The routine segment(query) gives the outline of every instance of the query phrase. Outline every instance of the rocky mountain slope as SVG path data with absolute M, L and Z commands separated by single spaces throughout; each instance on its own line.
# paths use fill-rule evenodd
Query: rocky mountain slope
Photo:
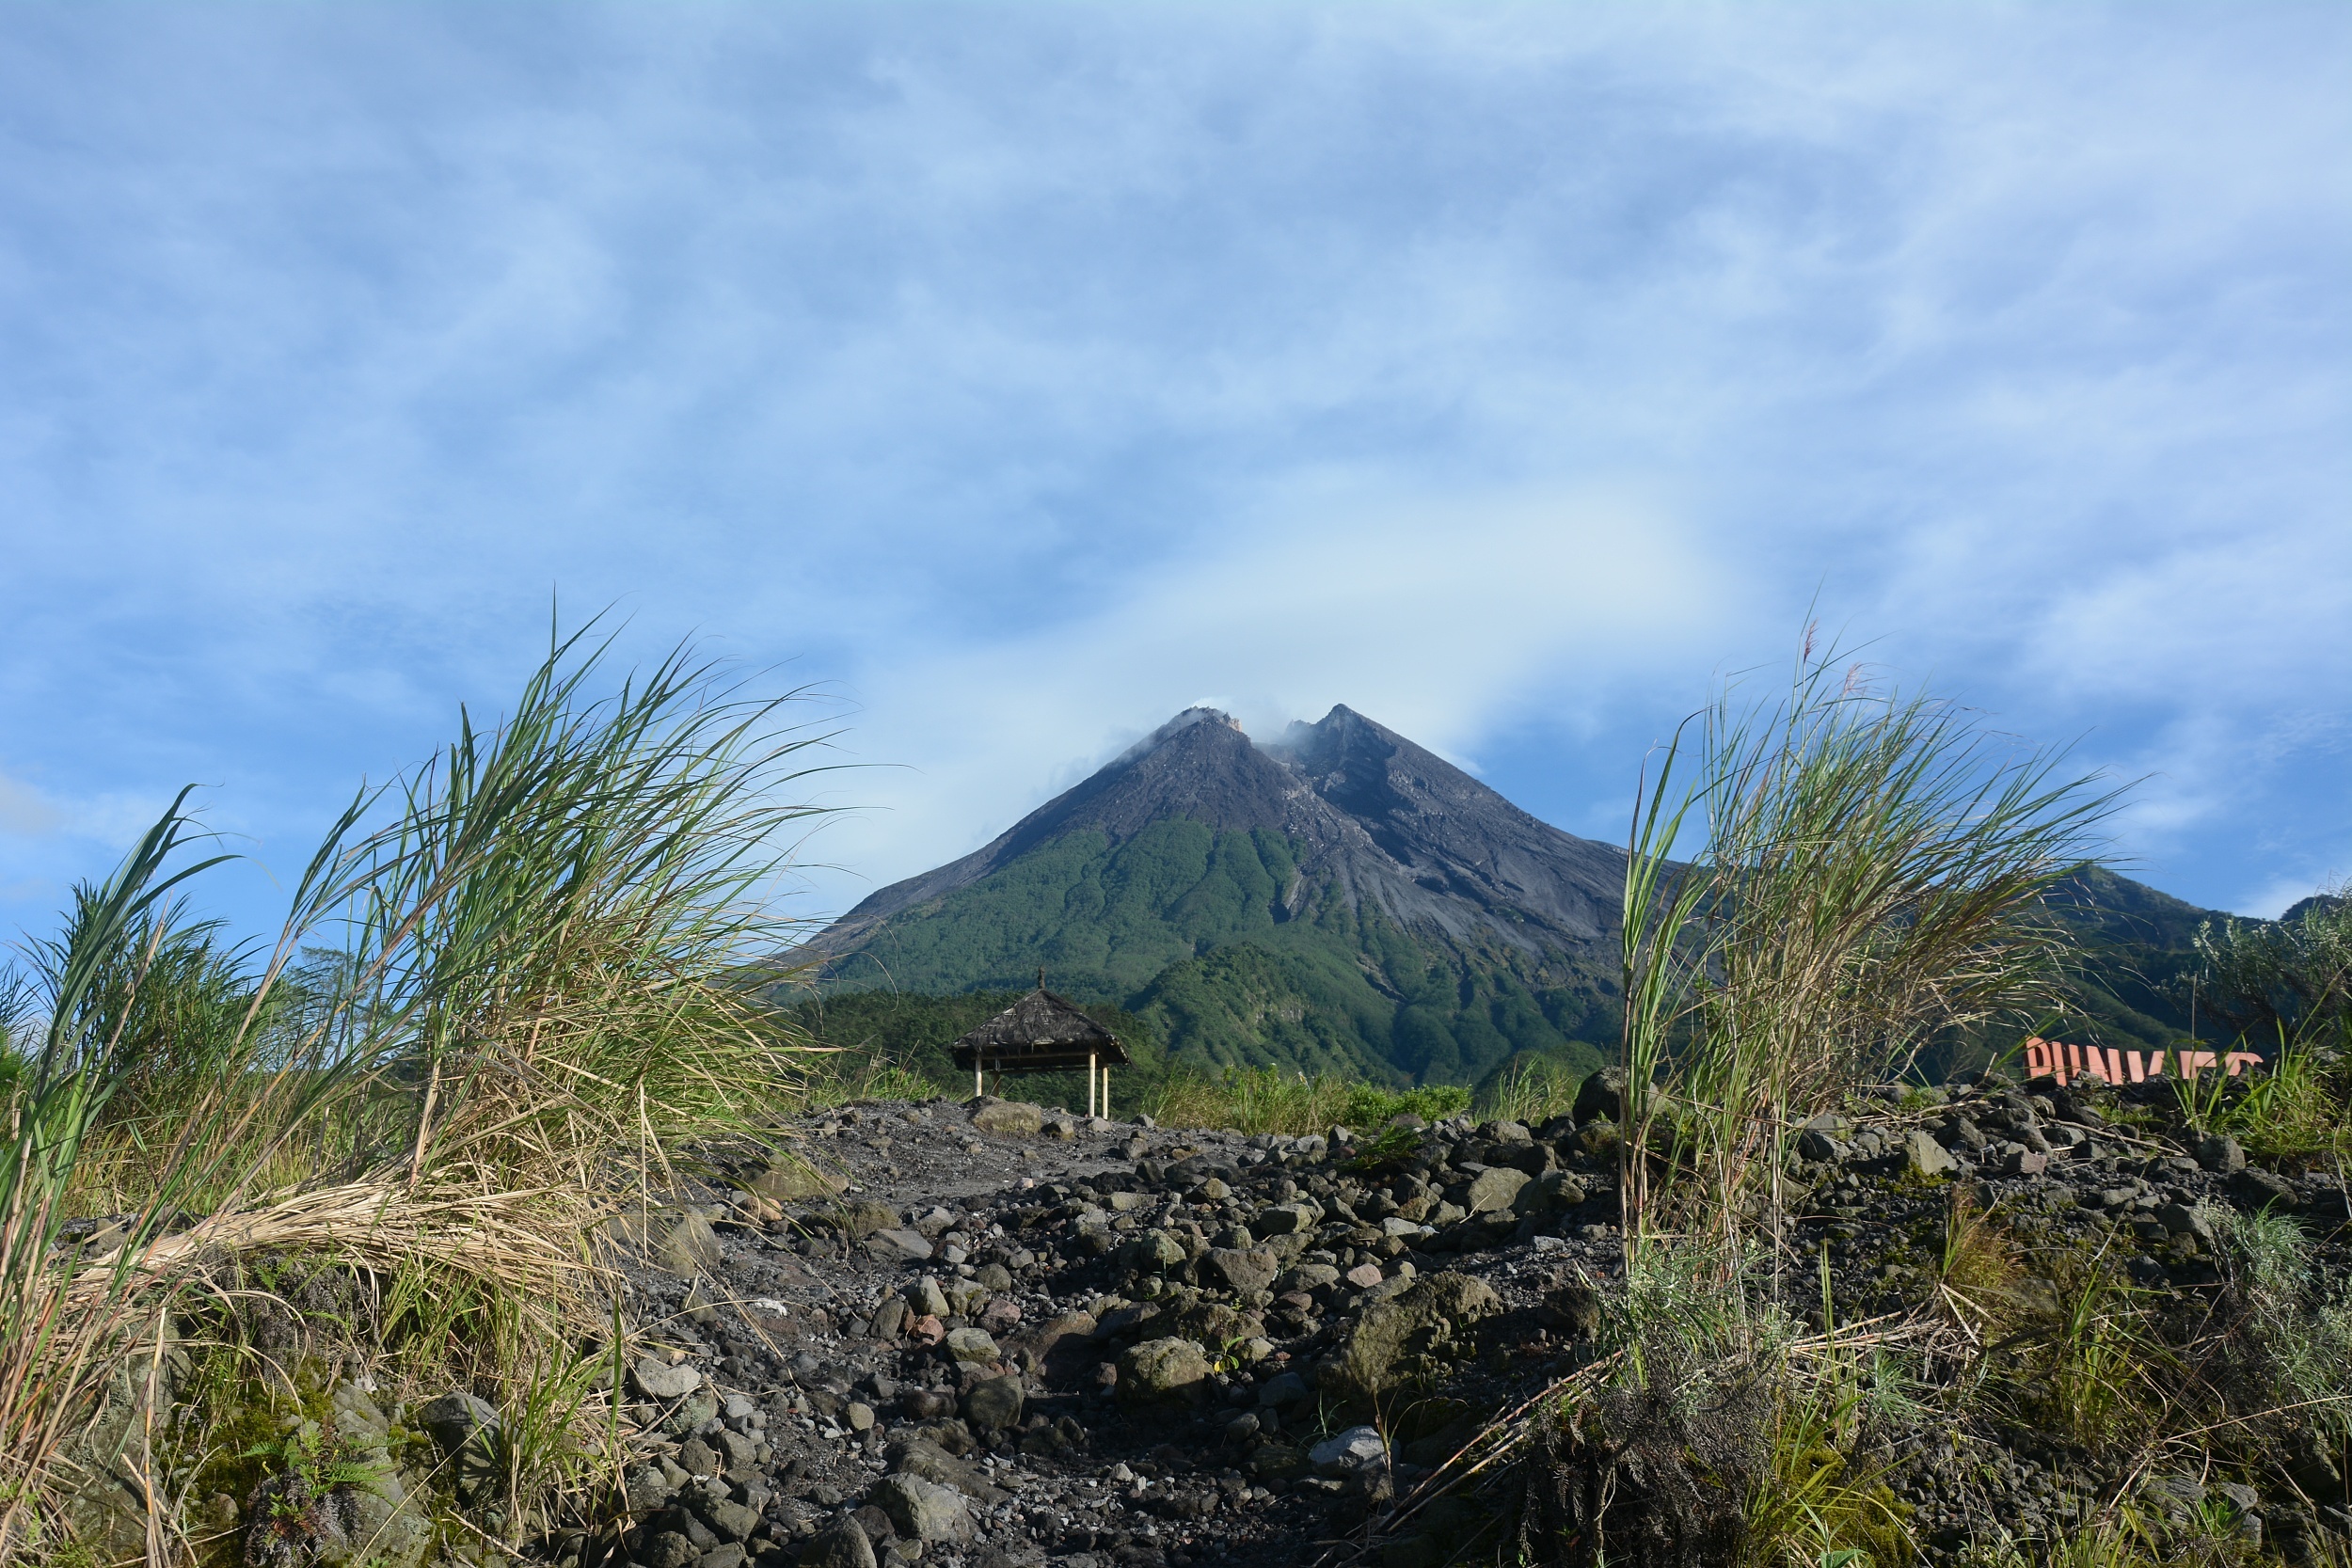
M 877 892 L 796 954 L 828 991 L 877 989 L 941 995 L 1026 986 L 1042 964 L 1059 990 L 1141 1017 L 1168 1053 L 1200 1066 L 1253 1065 L 1346 1072 L 1377 1082 L 1477 1083 L 1516 1059 L 1542 1056 L 1578 1072 L 1596 1067 L 1619 1029 L 1614 979 L 1624 851 L 1556 830 L 1408 739 L 1343 705 L 1261 746 L 1221 712 L 1189 709 L 1138 746 L 971 855 Z M 2118 1044 L 2174 1038 L 2187 1022 L 2178 983 L 2201 911 L 2107 872 L 2087 872 L 2053 903 L 2084 932 L 2092 967 L 2080 989 L 2085 1028 Z

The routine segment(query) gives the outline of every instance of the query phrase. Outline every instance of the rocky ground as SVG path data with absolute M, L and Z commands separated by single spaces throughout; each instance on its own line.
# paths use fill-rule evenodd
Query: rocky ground
M 1459 1120 L 1291 1139 L 1093 1121 L 999 1101 L 861 1103 L 812 1115 L 787 1131 L 798 1158 L 704 1149 L 701 1175 L 674 1206 L 621 1227 L 632 1311 L 645 1331 L 628 1375 L 625 1410 L 647 1437 L 621 1525 L 538 1544 L 564 1568 L 778 1568 L 902 1563 L 1082 1568 L 1380 1561 L 1390 1568 L 1433 1568 L 1494 1521 L 1495 1498 L 1427 1500 L 1401 1526 L 1396 1510 L 1482 1428 L 1592 1357 L 1623 1268 L 1611 1096 L 1597 1080 L 1575 1115 L 1536 1127 Z M 2138 1288 L 2192 1312 L 2219 1287 L 2211 1216 L 2225 1207 L 2294 1210 L 2343 1264 L 2345 1193 L 2334 1172 L 2254 1169 L 2227 1139 L 2186 1148 L 2122 1126 L 2117 1101 L 1991 1080 L 1971 1088 L 1887 1095 L 1808 1126 L 1792 1182 L 1793 1256 L 1820 1260 L 1839 1321 L 1917 1309 L 1931 1294 L 1955 1186 L 2001 1215 L 2016 1239 L 2121 1256 Z M 2319 1443 L 2270 1475 L 2170 1462 L 2149 1473 L 2012 1429 L 1944 1425 L 1895 1455 L 1886 1477 L 1928 1560 L 1953 1561 L 1995 1534 L 2052 1541 L 2121 1487 L 2231 1525 L 2252 1546 L 2299 1560 L 2329 1530 L 2352 1534 L 2343 1477 Z M 459 1457 L 488 1410 L 387 1415 L 339 1390 L 360 1422 L 415 1429 Z M 1824 1323 L 1820 1279 L 1809 1273 L 1788 1283 L 1791 1308 Z

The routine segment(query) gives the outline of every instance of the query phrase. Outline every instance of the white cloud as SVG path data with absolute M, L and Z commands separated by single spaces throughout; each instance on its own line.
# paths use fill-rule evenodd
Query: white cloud
M 826 830 L 822 852 L 864 868 L 877 885 L 972 849 L 1208 690 L 1261 736 L 1343 702 L 1436 749 L 1467 749 L 1504 715 L 1576 670 L 1599 692 L 1643 677 L 1662 651 L 1697 649 L 1728 612 L 1724 574 L 1658 506 L 1620 495 L 1534 492 L 1379 501 L 1335 484 L 1277 502 L 1262 530 L 1242 530 L 1215 552 L 1142 572 L 1104 604 L 1047 594 L 998 607 L 1022 628 L 988 646 L 881 657 L 855 683 L 866 713 L 852 743 L 865 756 L 925 758 L 919 771 L 864 773 L 843 786 L 876 814 Z
M 2352 151 L 2352 23 L 2330 9 L 2085 8 L 822 10 L 40 13 L 0 49 L 0 476 L 14 502 L 1 699 L 56 799 L 152 798 L 190 777 L 223 783 L 222 816 L 287 845 L 362 770 L 378 776 L 438 740 L 459 698 L 493 707 L 531 656 L 550 585 L 577 609 L 624 599 L 645 646 L 694 626 L 860 692 L 864 754 L 916 767 L 842 786 L 895 810 L 828 839 L 878 880 L 972 844 L 1206 689 L 1261 726 L 1344 701 L 1513 784 L 1581 802 L 1721 666 L 1779 658 L 1817 585 L 1828 616 L 2043 738 L 2090 730 L 2097 759 L 2160 775 L 2131 832 L 2211 897 L 2333 850 L 2254 837 L 2344 841 L 2314 766 L 2346 705 L 2352 317 L 2340 289 L 2352 208 L 2328 171 Z
M 61 814 L 31 787 L 6 775 L 0 775 L 0 832 L 26 837 L 45 836 L 56 832 L 62 821 Z

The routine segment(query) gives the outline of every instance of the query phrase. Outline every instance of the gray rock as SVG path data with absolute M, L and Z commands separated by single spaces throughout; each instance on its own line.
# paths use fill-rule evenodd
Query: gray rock
M 1940 1177 L 1958 1168 L 1959 1162 L 1926 1132 L 1914 1129 L 1904 1139 L 1902 1153 L 1906 1170 L 1912 1175 L 1925 1179 Z
M 1955 1116 L 1948 1118 L 1938 1127 L 1938 1137 L 1946 1148 L 1972 1156 L 1982 1151 L 1989 1140 L 1978 1124 L 1967 1117 Z
M 1024 1390 L 1019 1376 L 1007 1375 L 981 1380 L 964 1397 L 965 1420 L 976 1430 L 994 1431 L 1017 1426 L 1021 1418 L 1024 1403 Z
M 993 1097 L 980 1097 L 967 1102 L 972 1125 L 977 1130 L 996 1136 L 1032 1138 L 1039 1135 L 1043 1122 L 1043 1109 L 1033 1103 L 1003 1101 Z
M 2234 1138 L 2217 1133 L 2200 1141 L 2196 1153 L 2199 1164 L 2205 1170 L 2225 1175 L 2234 1175 L 2246 1169 L 2246 1157 L 2242 1148 Z
M 978 1328 L 963 1327 L 948 1331 L 944 1346 L 958 1363 L 986 1363 L 997 1361 L 1001 1356 L 1001 1350 L 992 1336 Z
M 880 1231 L 904 1227 L 904 1217 L 893 1206 L 866 1198 L 850 1206 L 839 1215 L 842 1227 L 852 1240 L 864 1240 Z
M 1321 1383 L 1324 1390 L 1344 1400 L 1370 1400 L 1398 1381 L 1406 1362 L 1421 1355 L 1438 1353 L 1457 1342 L 1456 1331 L 1502 1309 L 1501 1298 L 1483 1280 L 1449 1271 L 1416 1281 L 1401 1294 L 1365 1308 L 1334 1363 L 1327 1368 Z
M 803 1549 L 799 1559 L 800 1568 L 879 1568 L 868 1536 L 852 1521 L 844 1519 L 814 1536 Z
M 1510 1167 L 1496 1166 L 1482 1171 L 1471 1181 L 1463 1206 L 1470 1214 L 1498 1212 L 1511 1209 L 1518 1193 L 1531 1180 L 1525 1172 Z
M 1319 1216 L 1316 1211 L 1303 1204 L 1293 1203 L 1272 1206 L 1263 1211 L 1251 1220 L 1249 1227 L 1254 1236 L 1261 1239 L 1309 1232 L 1314 1229 Z
M 722 1465 L 717 1451 L 699 1437 L 690 1437 L 680 1446 L 676 1458 L 679 1465 L 690 1476 L 707 1477 L 718 1474 Z
M 2208 1218 L 2199 1210 L 2191 1206 L 2173 1203 L 2159 1207 L 2154 1216 L 2168 1233 L 2175 1235 L 2187 1234 L 2209 1245 L 2215 1242 L 2216 1234 Z
M 1133 1405 L 1187 1401 L 1200 1394 L 1211 1372 L 1200 1346 L 1186 1338 L 1165 1338 L 1143 1341 L 1123 1354 L 1118 1363 L 1118 1395 L 1122 1403 Z
M 324 1540 L 318 1544 L 316 1560 L 321 1568 L 417 1568 L 432 1545 L 433 1528 L 421 1504 L 430 1500 L 412 1497 L 396 1470 L 380 1475 L 371 1485 L 352 1488 L 347 1495 L 349 1510 L 345 1542 Z
M 1615 1067 L 1604 1067 L 1588 1076 L 1579 1089 L 1571 1113 L 1579 1126 L 1597 1118 L 1618 1123 L 1623 1120 L 1623 1096 L 1626 1081 L 1623 1069 Z
M 899 1534 L 927 1543 L 941 1542 L 966 1543 L 975 1531 L 966 1499 L 954 1491 L 915 1476 L 902 1473 L 884 1478 L 873 1487 L 868 1499 L 884 1513 Z
M 747 1540 L 761 1525 L 761 1516 L 757 1511 L 729 1499 L 697 1497 L 691 1509 L 710 1530 L 723 1541 L 739 1542 Z
M 905 1291 L 908 1304 L 916 1314 L 943 1318 L 949 1316 L 952 1309 L 946 1293 L 934 1276 L 926 1274 Z
M 1261 1405 L 1271 1408 L 1296 1402 L 1309 1398 L 1311 1390 L 1301 1376 L 1295 1372 L 1285 1371 L 1278 1374 L 1260 1386 L 1257 1399 Z
M 1522 1214 L 1535 1214 L 1568 1211 L 1581 1205 L 1589 1195 L 1572 1174 L 1563 1171 L 1550 1171 L 1534 1179 L 1522 1186 L 1513 1199 L 1513 1209 Z
M 666 1401 L 683 1398 L 701 1386 L 702 1379 L 698 1370 L 691 1364 L 682 1362 L 675 1366 L 652 1356 L 639 1356 L 630 1366 L 630 1381 L 641 1395 L 650 1400 Z
M 1383 1464 L 1388 1456 L 1385 1443 L 1377 1428 L 1366 1425 L 1350 1428 L 1313 1447 L 1309 1453 L 1310 1463 L 1320 1472 L 1327 1475 L 1343 1475 L 1374 1468 Z
M 453 1452 L 485 1432 L 495 1432 L 500 1418 L 494 1406 L 469 1392 L 452 1392 L 429 1402 L 418 1411 L 418 1421 L 445 1452 Z
M 1844 1151 L 1843 1147 L 1827 1133 L 1816 1129 L 1808 1128 L 1799 1132 L 1796 1142 L 1797 1151 L 1802 1158 L 1818 1163 L 1833 1163 L 1842 1159 Z
M 778 1204 L 834 1197 L 848 1185 L 842 1179 L 819 1171 L 805 1160 L 790 1153 L 780 1153 L 771 1158 L 766 1167 L 753 1176 L 746 1183 L 747 1190 L 760 1197 Z
M 1277 1279 L 1277 1288 L 1283 1291 L 1311 1292 L 1337 1283 L 1341 1276 L 1341 1271 L 1333 1265 L 1319 1263 L 1306 1263 L 1289 1271 Z
M 418 1411 L 418 1423 L 430 1434 L 446 1458 L 460 1499 L 470 1501 L 503 1479 L 495 1455 L 500 1418 L 495 1408 L 470 1393 L 452 1392 L 429 1402 Z
M 691 1568 L 701 1554 L 691 1538 L 680 1532 L 664 1530 L 654 1534 L 641 1550 L 639 1556 L 645 1568 Z
M 1203 1283 L 1243 1293 L 1270 1290 L 1280 1270 L 1280 1261 L 1274 1252 L 1260 1246 L 1248 1249 L 1221 1248 L 1211 1249 L 1201 1259 L 1200 1270 Z
M 893 1446 L 892 1469 L 952 1489 L 978 1502 L 993 1505 L 1006 1500 L 1009 1495 L 989 1482 L 978 1468 L 952 1455 L 935 1443 L 916 1437 Z
M 1120 1250 L 1120 1260 L 1131 1270 L 1157 1272 L 1181 1265 L 1187 1259 L 1183 1245 L 1164 1230 L 1154 1228 L 1143 1231 Z
M 662 1230 L 655 1247 L 656 1260 L 668 1271 L 682 1277 L 691 1277 L 717 1267 L 723 1257 L 716 1233 L 707 1219 L 692 1210 L 684 1212 Z
M 628 1507 L 632 1513 L 649 1513 L 664 1504 L 675 1490 L 657 1467 L 645 1464 L 630 1469 L 625 1477 L 625 1492 Z
M 928 1260 L 933 1254 L 931 1243 L 917 1231 L 901 1228 L 889 1228 L 877 1231 L 867 1238 L 866 1244 L 868 1255 L 882 1262 L 908 1262 Z
M 722 1455 L 723 1465 L 730 1473 L 746 1474 L 755 1466 L 756 1442 L 750 1434 L 722 1428 L 710 1437 Z
M 2249 1166 L 2237 1172 L 2231 1180 L 2232 1193 L 2246 1206 L 2254 1210 L 2275 1209 L 2280 1212 L 2292 1212 L 2301 1207 L 2300 1197 L 2292 1185 L 2283 1179 L 2270 1172 Z

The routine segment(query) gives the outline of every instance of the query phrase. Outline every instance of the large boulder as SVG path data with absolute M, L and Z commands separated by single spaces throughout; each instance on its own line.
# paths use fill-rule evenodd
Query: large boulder
M 883 1478 L 872 1490 L 869 1500 L 886 1514 L 898 1534 L 927 1543 L 968 1543 L 975 1530 L 967 1501 L 954 1490 L 903 1472 Z
M 674 1365 L 653 1355 L 640 1355 L 630 1367 L 629 1378 L 637 1392 L 646 1399 L 665 1402 L 684 1398 L 702 1386 L 701 1374 L 692 1365 L 683 1362 Z
M 879 1568 L 868 1535 L 852 1520 L 845 1518 L 813 1537 L 802 1550 L 798 1561 L 801 1568 Z
M 1134 1405 L 1188 1402 L 1203 1392 L 1211 1372 L 1201 1347 L 1188 1338 L 1164 1338 L 1143 1341 L 1122 1354 L 1118 1363 L 1118 1395 L 1122 1403 Z
M 891 1467 L 895 1472 L 909 1475 L 957 1491 L 974 1501 L 992 1506 L 1008 1500 L 1009 1495 L 988 1481 L 980 1470 L 930 1440 L 914 1436 L 893 1445 L 890 1450 Z
M 1418 1280 L 1395 1297 L 1375 1304 L 1365 1310 L 1337 1355 L 1326 1366 L 1321 1386 L 1343 1401 L 1370 1401 L 1384 1389 L 1420 1379 L 1454 1352 L 1466 1348 L 1463 1329 L 1502 1309 L 1501 1297 L 1482 1280 L 1450 1271 Z
M 1378 1467 L 1387 1462 L 1387 1446 L 1379 1431 L 1373 1426 L 1358 1426 L 1346 1430 L 1313 1447 L 1309 1452 L 1309 1461 L 1318 1472 L 1327 1476 L 1344 1476 Z
M 1532 1180 L 1524 1171 L 1505 1166 L 1492 1166 L 1479 1173 L 1469 1184 L 1469 1190 L 1462 1206 L 1469 1214 L 1498 1212 L 1511 1209 L 1519 1191 Z
M 1902 1156 L 1907 1171 L 1917 1178 L 1930 1179 L 1945 1175 L 1958 1168 L 1959 1161 L 1924 1130 L 1913 1130 L 1906 1135 L 1902 1148 Z
M 1043 1109 L 1034 1103 L 1005 1101 L 984 1095 L 966 1102 L 975 1130 L 997 1136 L 1033 1139 L 1040 1134 L 1043 1120 Z
M 1270 1289 L 1280 1271 L 1280 1258 L 1272 1250 L 1262 1246 L 1248 1249 L 1217 1248 L 1210 1250 L 1201 1259 L 1200 1274 L 1204 1283 L 1241 1293 L 1261 1291 Z
M 934 1250 L 930 1241 L 914 1230 L 906 1228 L 885 1228 L 874 1232 L 866 1239 L 866 1249 L 868 1256 L 881 1262 L 895 1263 L 925 1261 L 931 1258 Z
M 2196 1157 L 2201 1166 L 2206 1170 L 2227 1176 L 2235 1174 L 2246 1169 L 2246 1157 L 2243 1149 L 2236 1140 L 2225 1134 L 2212 1134 L 2202 1139 L 2198 1146 Z
M 1012 1428 L 1020 1423 L 1024 1405 L 1024 1392 L 1019 1376 L 1005 1375 L 980 1380 L 964 1397 L 964 1413 L 967 1423 L 977 1431 L 993 1431 Z
M 1120 1260 L 1130 1270 L 1141 1272 L 1160 1272 L 1179 1266 L 1185 1261 L 1186 1254 L 1183 1244 L 1164 1229 L 1152 1228 L 1142 1231 L 1121 1248 Z
M 1313 1231 L 1321 1217 L 1318 1210 L 1302 1202 L 1272 1206 L 1260 1212 L 1250 1222 L 1250 1230 L 1260 1239 L 1304 1234 Z
M 905 1218 L 893 1206 L 871 1199 L 864 1199 L 850 1205 L 840 1214 L 838 1223 L 850 1239 L 862 1241 L 882 1230 L 901 1228 Z
M 847 1180 L 819 1171 L 805 1159 L 791 1153 L 779 1153 L 770 1159 L 765 1168 L 754 1174 L 745 1183 L 746 1189 L 760 1197 L 778 1204 L 834 1197 L 846 1189 Z
M 2301 1208 L 2300 1196 L 2292 1184 L 2274 1173 L 2256 1167 L 2249 1166 L 2236 1172 L 2230 1180 L 2230 1190 L 2241 1206 L 2253 1211 L 2274 1210 L 2282 1213 Z
M 1571 1113 L 1575 1121 L 1580 1125 L 1597 1119 L 1622 1124 L 1624 1117 L 1623 1101 L 1626 1080 L 1623 1069 L 1616 1067 L 1605 1067 L 1588 1075 L 1579 1089 Z
M 366 1486 L 352 1486 L 348 1492 L 350 1514 L 345 1542 L 320 1541 L 315 1548 L 318 1568 L 417 1568 L 433 1544 L 434 1532 L 427 1511 L 430 1499 L 411 1497 L 398 1472 L 388 1466 Z
M 1569 1211 L 1582 1204 L 1588 1196 L 1582 1185 L 1572 1174 L 1563 1171 L 1551 1171 L 1534 1179 L 1521 1187 L 1514 1197 L 1512 1207 L 1522 1216 Z

